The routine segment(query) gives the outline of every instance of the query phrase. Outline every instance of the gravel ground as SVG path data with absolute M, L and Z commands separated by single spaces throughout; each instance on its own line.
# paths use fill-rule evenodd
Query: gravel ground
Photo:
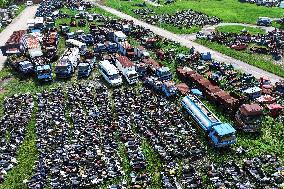
M 31 6 L 29 7 L 28 7 L 19 15 L 14 19 L 13 19 L 12 23 L 5 28 L 0 34 L 0 47 L 5 45 L 6 41 L 7 41 L 14 31 L 27 29 L 27 22 L 28 20 L 33 18 L 37 9 L 38 6 Z M 1 52 L 0 53 L 0 71 L 3 67 L 6 59 L 7 58 L 3 56 Z
M 221 62 L 231 63 L 234 67 L 243 71 L 246 73 L 254 75 L 257 78 L 263 77 L 267 77 L 270 78 L 272 83 L 274 83 L 283 78 L 258 68 L 241 61 L 225 55 L 216 51 L 214 51 L 206 47 L 196 43 L 191 40 L 191 37 L 178 35 L 163 29 L 146 23 L 134 18 L 131 16 L 123 13 L 115 9 L 108 7 L 95 3 L 97 6 L 119 17 L 124 19 L 133 20 L 134 24 L 140 25 L 148 29 L 149 29 L 156 34 L 164 37 L 173 41 L 180 43 L 180 44 L 189 48 L 193 46 L 194 46 L 197 51 L 202 52 L 211 52 L 213 58 Z

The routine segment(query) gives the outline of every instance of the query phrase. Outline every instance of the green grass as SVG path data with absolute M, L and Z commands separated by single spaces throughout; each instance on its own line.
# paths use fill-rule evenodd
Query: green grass
M 280 29 L 284 29 L 284 25 L 282 23 L 282 25 L 278 23 L 275 21 L 273 21 L 272 24 L 273 27 Z
M 193 26 L 190 28 L 183 27 L 181 28 L 175 27 L 170 24 L 162 23 L 156 25 L 164 29 L 172 32 L 178 34 L 186 34 L 195 33 L 201 30 L 201 27 L 199 26 Z
M 245 62 L 253 66 L 255 66 L 259 68 L 279 76 L 282 77 L 284 77 L 284 71 L 282 67 L 280 65 L 274 64 L 272 60 L 267 60 L 260 55 L 247 52 L 243 51 L 237 51 L 226 46 L 218 44 L 219 43 L 212 42 L 205 40 L 201 40 L 199 39 L 195 41 L 200 44 L 208 47 L 212 49 L 222 53 L 229 56 Z
M 222 32 L 231 33 L 235 33 L 239 34 L 242 33 L 243 28 L 244 29 L 248 31 L 249 33 L 254 35 L 259 33 L 260 34 L 264 34 L 266 33 L 265 30 L 259 28 L 249 27 L 235 25 L 232 25 L 228 26 L 220 26 L 216 28 L 217 31 Z
M 151 174 L 151 185 L 150 187 L 151 189 L 162 188 L 162 184 L 160 178 L 160 172 L 162 164 L 158 156 L 158 155 L 153 149 L 149 143 L 145 140 L 143 140 L 142 143 L 142 151 L 145 156 L 147 165 L 146 168 L 147 172 Z
M 283 16 L 283 9 L 275 7 L 271 8 L 256 5 L 247 3 L 241 3 L 236 0 L 181 0 L 177 1 L 173 4 L 159 7 L 155 7 L 148 4 L 146 5 L 150 8 L 153 9 L 155 13 L 160 14 L 168 13 L 169 14 L 173 14 L 177 11 L 191 9 L 204 13 L 210 16 L 215 16 L 222 19 L 224 23 L 225 22 L 246 23 L 255 24 L 258 17 L 263 16 L 278 18 Z M 143 0 L 132 0 L 131 2 L 127 1 L 117 0 L 106 0 L 105 4 L 137 18 L 140 18 L 132 12 L 132 9 L 138 9 L 139 7 L 132 5 L 144 2 Z M 198 29 L 181 30 L 173 26 L 167 27 L 164 26 L 164 28 L 176 33 L 191 33 Z

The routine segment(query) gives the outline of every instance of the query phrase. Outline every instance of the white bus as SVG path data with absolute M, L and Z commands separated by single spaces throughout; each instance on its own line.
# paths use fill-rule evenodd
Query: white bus
M 108 83 L 113 86 L 118 86 L 122 84 L 122 79 L 117 68 L 113 65 L 107 60 L 104 60 L 100 62 L 98 68 L 99 66 L 99 71 Z

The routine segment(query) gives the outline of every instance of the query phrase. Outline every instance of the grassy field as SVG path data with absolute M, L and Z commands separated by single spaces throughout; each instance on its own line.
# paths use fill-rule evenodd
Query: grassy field
M 264 58 L 263 56 L 256 54 L 250 53 L 247 51 L 237 51 L 226 46 L 218 44 L 219 43 L 211 42 L 206 40 L 202 40 L 198 39 L 198 40 L 194 41 L 205 46 L 229 56 L 245 62 L 249 64 L 257 67 L 264 70 L 272 73 L 279 76 L 284 77 L 284 72 L 283 67 L 274 63 L 269 57 Z
M 259 33 L 260 34 L 265 34 L 265 30 L 258 28 L 251 27 L 247 27 L 235 25 L 231 25 L 229 26 L 220 26 L 216 28 L 216 31 L 230 33 L 235 33 L 239 34 L 242 33 L 243 28 L 244 29 L 250 33 L 251 34 L 255 35 Z
M 281 120 L 274 120 L 268 117 L 264 121 L 260 135 L 250 135 L 242 133 L 238 133 L 238 143 L 231 148 L 234 149 L 242 145 L 250 151 L 245 155 L 239 156 L 235 154 L 234 150 L 223 151 L 219 151 L 209 146 L 203 134 L 199 133 L 204 138 L 203 142 L 207 150 L 207 154 L 205 158 L 215 162 L 223 163 L 224 161 L 233 160 L 240 161 L 244 158 L 248 157 L 252 157 L 268 153 L 272 153 L 278 156 L 284 162 L 284 153 L 283 155 L 284 143 L 283 139 L 284 129 Z M 37 158 L 38 153 L 35 146 L 36 141 L 35 128 L 35 114 L 33 113 L 32 119 L 28 126 L 26 136 L 24 142 L 20 147 L 17 156 L 19 163 L 13 170 L 8 172 L 7 178 L 4 183 L 0 185 L 0 189 L 25 189 L 26 185 L 21 182 L 25 179 L 29 179 L 33 172 L 33 167 Z M 0 71 L 0 87 L 3 89 L 0 94 L 0 104 L 1 115 L 3 115 L 3 101 L 5 97 L 13 94 L 30 92 L 34 94 L 45 89 L 48 89 L 59 86 L 64 86 L 78 81 L 75 75 L 69 80 L 55 80 L 50 83 L 43 84 L 32 78 L 23 78 L 18 76 L 18 74 L 8 67 L 6 67 Z M 147 161 L 147 171 L 152 175 L 153 183 L 149 188 L 157 189 L 161 189 L 160 174 L 162 162 L 158 158 L 156 153 L 148 142 L 149 141 L 143 139 L 141 147 Z M 229 122 L 233 124 L 232 118 L 210 103 L 204 100 L 204 103 L 223 121 Z M 125 154 L 125 147 L 120 142 L 119 147 L 119 154 L 121 158 L 123 167 L 126 173 L 128 173 L 130 168 L 129 163 Z M 162 43 L 158 45 L 164 50 L 176 49 L 180 52 L 186 52 L 188 49 L 173 43 L 166 44 Z M 175 62 L 163 61 L 162 64 L 170 67 L 176 81 L 180 81 L 175 74 L 175 70 L 176 66 Z M 64 39 L 60 38 L 58 49 L 59 54 L 62 54 L 65 48 Z M 131 43 L 138 45 L 139 44 L 135 39 L 131 39 Z M 98 188 L 106 188 L 107 185 L 95 187 Z M 104 13 L 101 9 L 93 11 L 97 12 Z M 117 183 L 119 179 L 109 182 L 112 183 Z M 93 81 L 93 77 L 89 77 L 88 81 Z M 206 175 L 203 175 L 204 180 L 207 180 Z M 152 55 L 155 53 L 151 52 L 149 53 Z M 137 88 L 141 86 L 139 83 Z M 176 103 L 180 105 L 178 100 Z
M 177 11 L 191 9 L 204 13 L 211 16 L 215 16 L 221 18 L 223 22 L 227 22 L 246 23 L 255 24 L 258 17 L 263 16 L 278 18 L 283 16 L 283 9 L 274 7 L 275 8 L 270 8 L 247 3 L 241 3 L 236 0 L 187 0 L 189 1 L 182 0 L 178 0 L 174 4 L 161 6 L 162 7 L 154 7 L 148 4 L 146 5 L 152 9 L 158 14 L 165 14 L 163 13 L 173 14 Z M 105 3 L 108 6 L 112 7 L 135 17 L 140 18 L 131 11 L 134 9 L 140 8 L 132 5 L 144 2 L 143 0 L 132 0 L 131 2 L 127 1 L 115 0 L 106 0 Z M 172 26 L 170 27 L 164 28 L 176 33 L 185 33 L 183 32 L 191 33 L 195 30 L 183 31 Z

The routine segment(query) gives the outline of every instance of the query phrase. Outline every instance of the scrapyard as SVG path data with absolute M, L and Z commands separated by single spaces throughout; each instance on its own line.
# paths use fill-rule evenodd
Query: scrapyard
M 55 188 L 106 188 L 110 189 L 143 188 L 280 188 L 284 187 L 283 149 L 284 97 L 284 80 L 280 80 L 275 83 L 265 75 L 259 77 L 235 68 L 231 63 L 216 60 L 212 51 L 198 52 L 194 46 L 187 48 L 156 33 L 130 19 L 124 19 L 105 11 L 91 1 L 71 0 L 64 1 L 44 0 L 37 5 L 27 1 L 26 6 L 38 6 L 33 19 L 28 20 L 26 29 L 13 32 L 9 39 L 1 49 L 3 55 L 8 57 L 4 67 L 0 74 L 0 99 L 2 104 L 0 123 L 0 188 L 28 188 L 32 189 Z M 246 30 L 234 34 L 215 31 L 206 34 L 200 33 L 194 34 L 203 40 L 225 45 L 228 49 L 240 52 L 244 50 L 256 53 L 264 53 L 277 61 L 281 61 L 283 52 L 283 30 L 276 29 L 265 34 L 252 35 Z M 222 18 L 193 9 L 181 10 L 157 15 L 150 5 L 138 1 L 133 4 L 136 8 L 130 11 L 141 16 L 141 20 L 153 25 L 166 24 L 179 28 L 195 28 L 221 24 Z M 174 6 L 174 2 L 165 2 L 163 6 Z

